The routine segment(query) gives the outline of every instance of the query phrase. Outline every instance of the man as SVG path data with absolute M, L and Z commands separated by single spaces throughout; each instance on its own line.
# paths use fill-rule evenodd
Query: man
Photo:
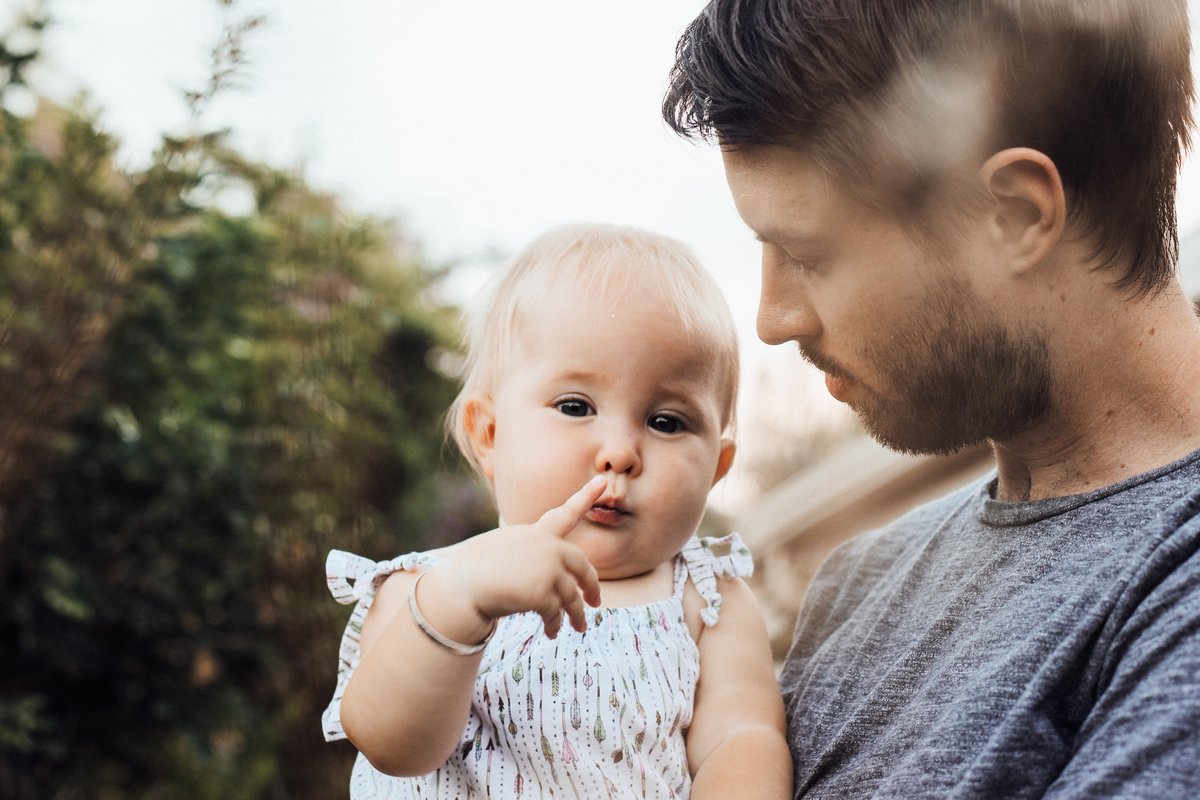
M 1176 281 L 1175 180 L 1192 117 L 1186 4 L 1175 0 L 713 0 L 681 38 L 663 115 L 681 133 L 718 139 L 738 213 L 763 243 L 759 336 L 770 344 L 793 341 L 873 435 L 891 447 L 915 453 L 947 453 L 988 440 L 995 450 L 996 475 L 849 543 L 829 558 L 808 593 L 782 676 L 798 797 L 1200 797 L 1200 338 L 1193 308 Z

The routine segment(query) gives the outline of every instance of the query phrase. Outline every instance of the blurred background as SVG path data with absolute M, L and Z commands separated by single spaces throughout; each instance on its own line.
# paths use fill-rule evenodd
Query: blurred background
M 781 649 L 807 576 L 834 543 L 986 468 L 986 454 L 970 453 L 952 461 L 897 458 L 874 447 L 791 348 L 767 348 L 754 337 L 758 247 L 735 214 L 715 147 L 682 142 L 661 123 L 658 109 L 677 37 L 704 4 L 699 0 L 611 0 L 605 3 L 370 0 L 334 4 L 312 0 L 0 0 L 0 798 L 320 798 L 345 796 L 353 749 L 321 741 L 318 716 L 333 690 L 339 635 L 350 610 L 331 601 L 322 578 L 325 553 L 333 546 L 380 558 L 453 541 L 495 524 L 488 497 L 443 440 L 440 419 L 455 389 L 460 314 L 506 257 L 552 224 L 584 220 L 632 224 L 674 235 L 694 247 L 726 292 L 740 327 L 744 362 L 737 466 L 713 493 L 709 528 L 740 527 L 768 562 L 758 585 Z M 1200 222 L 1200 181 L 1189 161 L 1180 193 L 1181 233 Z

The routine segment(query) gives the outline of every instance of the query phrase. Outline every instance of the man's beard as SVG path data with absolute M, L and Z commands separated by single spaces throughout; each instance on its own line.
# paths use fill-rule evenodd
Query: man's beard
M 886 344 L 873 344 L 864 349 L 866 362 L 876 366 L 880 385 L 873 389 L 859 384 L 864 396 L 852 404 L 867 432 L 887 447 L 912 454 L 949 454 L 989 441 L 1002 441 L 1023 432 L 1045 416 L 1050 407 L 1052 382 L 1045 336 L 1034 330 L 1010 331 L 1003 327 L 983 304 L 963 286 L 947 280 L 930 293 L 926 314 L 909 319 L 907 326 L 888 332 Z M 835 376 L 849 374 L 818 354 L 800 348 L 805 358 Z

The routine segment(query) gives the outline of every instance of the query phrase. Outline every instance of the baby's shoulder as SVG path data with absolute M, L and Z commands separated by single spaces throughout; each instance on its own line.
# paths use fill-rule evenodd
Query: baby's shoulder
M 718 625 L 727 592 L 743 597 L 748 591 L 741 578 L 750 576 L 755 568 L 749 548 L 736 532 L 717 538 L 704 538 L 694 537 L 684 546 L 679 556 L 686 568 L 687 580 L 684 589 L 685 611 L 693 607 L 703 626 L 710 627 Z
M 712 593 L 706 597 L 690 579 L 686 583 L 681 600 L 688 627 L 694 639 L 699 642 L 706 630 L 732 627 L 741 624 L 747 614 L 761 614 L 755 595 L 743 578 L 735 576 L 715 576 L 715 599 Z M 717 615 L 715 621 L 709 622 L 714 616 L 714 610 Z M 714 599 L 719 600 L 714 609 Z

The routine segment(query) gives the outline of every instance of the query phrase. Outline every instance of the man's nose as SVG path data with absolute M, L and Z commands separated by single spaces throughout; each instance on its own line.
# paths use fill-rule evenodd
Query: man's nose
M 765 343 L 775 345 L 791 341 L 802 341 L 816 337 L 821 331 L 820 320 L 811 304 L 807 291 L 800 285 L 802 278 L 794 275 L 781 275 L 779 269 L 764 266 L 759 305 L 756 322 L 758 336 Z

